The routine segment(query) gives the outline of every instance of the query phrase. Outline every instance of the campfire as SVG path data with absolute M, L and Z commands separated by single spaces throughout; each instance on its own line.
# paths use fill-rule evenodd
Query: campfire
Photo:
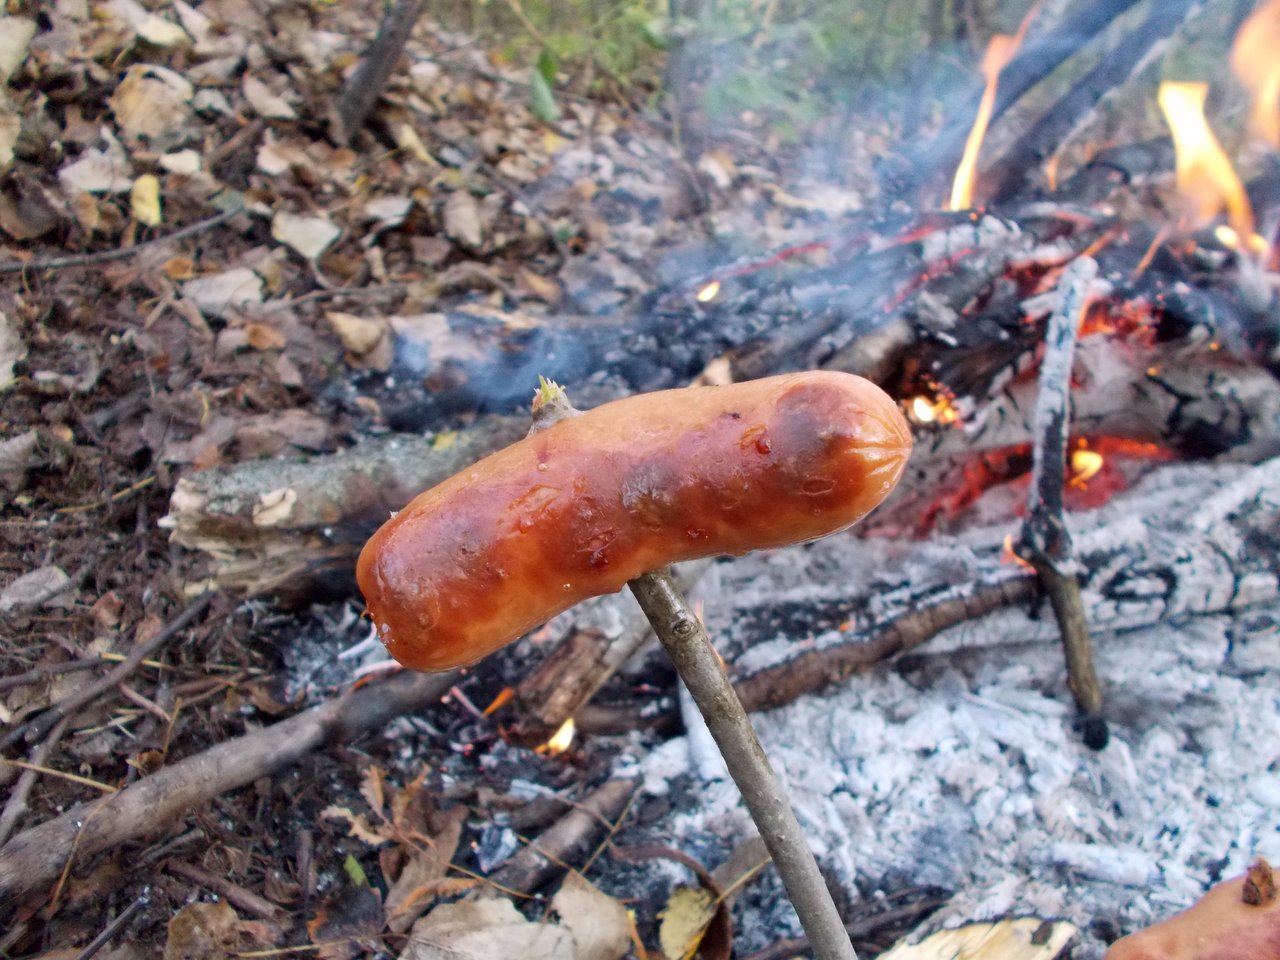
M 886 390 L 910 425 L 916 445 L 895 493 L 855 529 L 800 547 L 678 565 L 675 589 L 689 594 L 782 779 L 837 902 L 865 942 L 886 929 L 918 936 L 979 919 L 1030 923 L 1027 936 L 1096 960 L 1114 939 L 1189 903 L 1263 854 L 1280 861 L 1277 688 L 1280 551 L 1280 0 L 1241 13 L 1230 60 L 1238 113 L 1223 116 L 1221 80 L 1153 83 L 1143 107 L 1167 132 L 1150 144 L 1090 142 L 1090 118 L 1109 94 L 1145 88 L 1131 74 L 1203 6 L 1178 0 L 1125 20 L 1098 0 L 1052 18 L 1035 3 L 1013 33 L 994 36 L 974 72 L 973 97 L 928 140 L 885 167 L 882 195 L 864 209 L 808 217 L 807 201 L 728 167 L 710 147 L 687 168 L 704 187 L 786 199 L 782 242 L 720 245 L 686 235 L 652 279 L 581 235 L 564 251 L 567 294 L 555 309 L 525 309 L 504 279 L 431 293 L 432 308 L 365 317 L 351 291 L 324 290 L 342 309 L 320 308 L 353 369 L 353 406 L 376 413 L 376 434 L 303 462 L 263 459 L 180 475 L 161 525 L 195 560 L 185 587 L 193 597 L 211 589 L 311 610 L 315 629 L 287 644 L 280 710 L 350 685 L 345 707 L 324 703 L 290 720 L 311 745 L 385 721 L 405 764 L 421 750 L 423 774 L 395 795 L 375 765 L 357 791 L 370 809 L 335 803 L 321 814 L 382 855 L 397 934 L 434 935 L 427 904 L 478 885 L 536 898 L 565 871 L 608 860 L 604 900 L 677 885 L 702 904 L 683 955 L 782 957 L 802 933 L 687 688 L 653 649 L 649 624 L 627 596 L 587 599 L 483 662 L 428 679 L 395 675 L 354 597 L 354 558 L 374 529 L 413 497 L 524 437 L 538 376 L 562 382 L 579 407 L 690 384 L 725 386 L 805 369 L 859 374 Z M 515 196 L 553 221 L 566 201 L 605 204 L 584 172 L 622 165 L 625 150 L 582 143 L 561 150 Z M 1091 38 L 1108 31 L 1112 47 L 1042 112 L 1028 93 Z M 80 832 L 77 807 L 20 839 L 23 849 L 107 850 L 110 833 Z M 389 117 L 412 112 L 419 91 L 391 87 Z M 240 755 L 283 755 L 265 727 Z M 449 838 L 441 862 L 428 868 L 423 837 Z M 0 881 L 21 892 L 32 882 L 11 869 Z M 640 910 L 677 912 L 677 894 Z M 447 874 L 454 849 L 468 872 Z

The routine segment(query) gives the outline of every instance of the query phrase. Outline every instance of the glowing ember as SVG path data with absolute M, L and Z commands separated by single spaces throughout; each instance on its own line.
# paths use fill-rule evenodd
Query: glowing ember
M 717 280 L 713 280 L 698 291 L 695 295 L 695 299 L 701 303 L 707 303 L 714 299 L 720 291 L 721 287 L 721 283 Z
M 1265 251 L 1265 241 L 1255 233 L 1253 213 L 1241 181 L 1206 121 L 1204 110 L 1208 87 L 1205 83 L 1166 83 L 1161 84 L 1158 101 L 1171 130 L 1176 156 L 1176 181 L 1187 210 L 1187 215 L 1196 227 L 1207 226 L 1225 207 L 1231 228 L 1239 238 L 1245 238 L 1245 245 L 1254 252 Z
M 949 424 L 956 422 L 959 418 L 959 413 L 952 405 L 948 397 L 942 396 L 932 400 L 923 396 L 918 396 L 909 401 L 908 408 L 911 415 L 919 424 L 936 423 Z
M 575 724 L 573 718 L 569 718 L 561 726 L 549 739 L 546 743 L 536 748 L 536 753 L 555 756 L 563 753 L 569 749 L 572 744 L 575 734 Z
M 1102 469 L 1104 462 L 1103 454 L 1086 448 L 1081 448 L 1072 452 L 1070 458 L 1072 474 L 1068 481 L 1071 485 L 1082 489 L 1087 487 L 1088 481 Z
M 1271 0 L 1258 8 L 1243 24 L 1237 36 L 1231 55 L 1231 66 L 1242 84 L 1254 97 L 1252 119 L 1253 129 L 1275 146 L 1280 147 L 1280 55 L 1280 0 Z

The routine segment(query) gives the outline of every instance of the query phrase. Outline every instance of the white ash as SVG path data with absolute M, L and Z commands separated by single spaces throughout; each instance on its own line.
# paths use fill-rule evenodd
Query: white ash
M 1255 593 L 1264 604 L 1117 632 L 1094 634 L 1099 672 L 1106 694 L 1112 741 L 1103 752 L 1091 752 L 1072 729 L 1073 710 L 1051 616 L 1012 610 L 949 630 L 899 665 L 886 665 L 754 719 L 766 750 L 785 781 L 819 860 L 847 890 L 892 892 L 894 885 L 939 885 L 955 892 L 953 900 L 929 925 L 1021 913 L 1067 917 L 1087 932 L 1076 958 L 1099 958 L 1106 944 L 1088 931 L 1092 920 L 1107 920 L 1127 932 L 1186 907 L 1214 882 L 1244 869 L 1256 854 L 1280 860 L 1280 610 L 1273 582 Z M 961 584 L 991 549 L 991 530 L 926 546 L 839 538 L 803 549 L 750 557 L 722 565 L 701 589 L 713 637 L 732 634 L 732 621 L 746 605 L 831 599 L 848 583 L 902 584 L 903 574 L 939 584 Z M 1171 471 L 1091 517 L 1072 519 L 1077 548 L 1100 550 L 1127 518 L 1158 504 L 1167 515 L 1189 510 L 1186 526 L 1214 527 L 1226 504 L 1245 501 L 1272 512 L 1279 493 L 1273 469 L 1237 467 Z M 752 829 L 722 769 L 682 737 L 638 761 L 648 791 L 663 792 L 672 778 L 690 774 L 703 784 L 652 829 L 696 854 L 715 852 Z M 765 939 L 794 931 L 794 915 L 782 906 L 739 921 Z M 803 638 L 780 637 L 739 657 L 735 666 L 776 661 L 781 649 Z M 1227 476 L 1220 497 L 1206 497 L 1202 480 Z M 1221 590 L 1213 568 L 1199 588 L 1207 599 Z M 805 642 L 834 642 L 835 632 Z

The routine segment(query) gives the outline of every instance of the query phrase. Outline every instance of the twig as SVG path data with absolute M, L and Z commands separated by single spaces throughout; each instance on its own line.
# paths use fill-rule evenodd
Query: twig
M 212 591 L 198 597 L 148 642 L 136 645 L 125 660 L 109 673 L 54 704 L 29 723 L 19 725 L 0 738 L 0 750 L 5 750 L 24 737 L 30 742 L 42 736 L 57 722 L 74 714 L 86 705 L 124 681 L 147 659 L 204 612 L 215 595 Z
M 1061 632 L 1069 683 L 1079 710 L 1084 741 L 1092 749 L 1101 750 L 1109 737 L 1102 713 L 1103 695 L 1096 675 L 1069 532 L 1065 524 L 1063 492 L 1066 481 L 1066 452 L 1070 420 L 1070 379 L 1077 330 L 1098 265 L 1090 257 L 1079 257 L 1065 270 L 1060 281 L 1061 303 L 1049 318 L 1035 416 L 1036 429 L 1027 516 L 1021 531 L 1016 552 L 1036 569 L 1050 599 Z
M 651 572 L 628 583 L 698 706 L 772 858 L 818 960 L 856 960 L 856 954 L 815 859 L 806 842 L 801 827 L 701 623 L 665 572 Z
M 607 826 L 611 828 L 615 819 L 628 804 L 638 785 L 636 780 L 616 779 L 608 781 L 539 836 L 536 841 L 524 847 L 489 877 L 490 881 L 505 889 L 526 894 L 531 893 L 543 885 L 566 863 L 591 853 L 593 839 Z
M 101 658 L 88 658 L 47 664 L 22 673 L 0 678 L 0 693 L 18 687 L 35 684 L 61 674 L 100 667 L 112 662 Z
M 222 224 L 245 210 L 242 206 L 235 206 L 207 219 L 158 237 L 131 246 L 93 253 L 24 262 L 0 264 L 0 275 L 24 272 L 33 272 L 93 265 L 129 257 L 144 249 L 179 240 Z
M 230 881 L 225 877 L 217 876 L 202 868 L 184 861 L 171 859 L 165 862 L 164 868 L 219 895 L 235 906 L 264 920 L 279 922 L 285 918 L 285 913 L 281 908 L 255 893 Z
M 384 15 L 378 32 L 358 67 L 347 80 L 335 108 L 331 127 L 334 140 L 341 145 L 348 144 L 353 135 L 362 127 L 398 62 L 414 26 L 426 7 L 426 0 L 398 0 Z
M 1014 573 L 994 583 L 978 583 L 960 596 L 933 601 L 921 600 L 921 605 L 877 626 L 869 633 L 852 635 L 837 645 L 804 652 L 735 681 L 739 695 L 748 710 L 772 709 L 788 704 L 803 694 L 812 693 L 839 682 L 857 672 L 919 646 L 947 628 L 982 617 L 998 609 L 1030 602 L 1039 596 L 1039 588 L 1034 578 Z
M 348 740 L 380 728 L 395 717 L 436 702 L 455 680 L 455 673 L 426 675 L 401 673 L 382 682 L 370 684 L 273 725 L 222 743 L 162 769 L 106 798 L 79 805 L 46 822 L 21 833 L 0 848 L 0 912 L 11 907 L 18 898 L 57 878 L 74 854 L 89 857 L 160 828 L 223 793 L 296 762 L 327 743 Z
M 4 843 L 12 833 L 26 807 L 27 799 L 40 771 L 36 768 L 42 767 L 46 762 L 53 748 L 64 734 L 69 721 L 65 719 L 56 725 L 46 738 L 33 748 L 29 756 L 29 765 L 25 768 L 12 789 L 3 810 L 0 814 L 0 844 Z
M 75 960 L 90 960 L 104 946 L 119 933 L 138 912 L 149 904 L 150 898 L 149 888 L 138 897 L 113 920 L 88 944 L 76 955 Z

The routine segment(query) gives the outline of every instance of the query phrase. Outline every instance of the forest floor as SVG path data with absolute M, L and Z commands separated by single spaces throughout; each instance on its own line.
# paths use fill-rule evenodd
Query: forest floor
M 383 429 L 380 402 L 392 364 L 390 316 L 422 320 L 447 303 L 517 324 L 612 313 L 691 269 L 689 255 L 717 235 L 760 250 L 864 202 L 877 133 L 869 125 L 839 137 L 847 190 L 785 183 L 776 164 L 783 146 L 746 121 L 719 140 L 681 149 L 658 112 L 562 92 L 555 124 L 532 116 L 528 69 L 508 65 L 473 40 L 420 23 L 372 125 L 343 147 L 327 139 L 328 118 L 342 81 L 371 37 L 377 3 L 306 4 L 213 0 L 154 13 L 132 0 L 22 4 L 0 26 L 8 98 L 0 112 L 0 149 L 13 155 L 0 199 L 0 533 L 0 718 L 9 732 L 3 841 L 72 807 L 110 795 L 171 764 L 350 686 L 355 678 L 306 673 L 362 638 L 355 599 L 310 613 L 282 612 L 269 602 L 219 594 L 140 665 L 53 725 L 51 710 L 149 644 L 188 609 L 200 587 L 198 558 L 171 545 L 160 521 L 179 476 L 250 460 L 326 453 Z M 431 769 L 430 786 L 449 780 L 450 734 L 476 722 L 454 700 L 429 721 L 308 756 L 281 776 L 226 795 L 92 858 L 17 900 L 0 955 L 76 956 L 114 917 L 129 913 L 111 955 L 197 957 L 306 944 L 326 957 L 400 950 L 407 923 L 383 923 L 380 893 L 398 872 L 394 840 L 367 825 L 385 799 L 402 816 Z M 558 759 L 521 751 L 513 762 L 567 788 L 597 780 L 604 761 L 589 748 Z M 484 784 L 454 785 L 454 797 L 474 800 Z

